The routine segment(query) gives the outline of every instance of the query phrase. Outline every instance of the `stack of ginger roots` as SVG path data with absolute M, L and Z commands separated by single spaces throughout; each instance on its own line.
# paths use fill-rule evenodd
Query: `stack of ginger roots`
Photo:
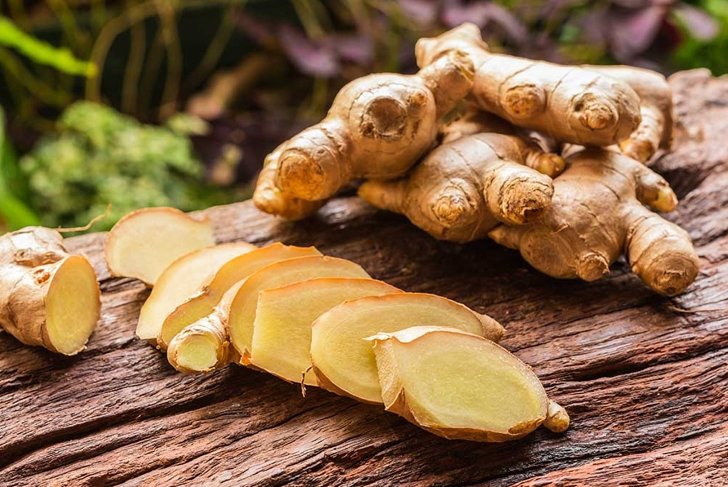
M 666 181 L 645 165 L 659 149 L 669 149 L 672 129 L 672 101 L 670 88 L 664 76 L 648 70 L 624 66 L 565 66 L 490 52 L 475 24 L 464 24 L 437 37 L 419 39 L 415 50 L 420 71 L 414 75 L 374 74 L 352 81 L 341 89 L 325 119 L 283 143 L 267 157 L 253 199 L 259 209 L 292 221 L 310 216 L 341 189 L 361 180 L 358 195 L 376 207 L 404 215 L 414 224 L 436 238 L 461 243 L 489 237 L 500 245 L 515 249 L 536 269 L 556 278 L 600 279 L 624 252 L 633 272 L 656 293 L 677 295 L 695 280 L 699 261 L 686 231 L 654 213 L 674 210 L 678 200 Z

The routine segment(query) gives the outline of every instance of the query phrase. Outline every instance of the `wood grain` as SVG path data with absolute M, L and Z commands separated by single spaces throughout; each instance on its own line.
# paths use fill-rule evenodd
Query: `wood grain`
M 101 278 L 104 293 L 102 321 L 83 355 L 67 359 L 21 345 L 6 335 L 0 336 L 0 485 L 170 485 L 525 485 L 728 485 L 728 171 L 728 79 L 715 79 L 701 69 L 672 76 L 678 121 L 674 151 L 661 157 L 655 167 L 673 184 L 683 201 L 671 218 L 685 227 L 695 241 L 703 268 L 697 282 L 683 295 L 670 299 L 653 295 L 619 262 L 609 278 L 592 284 L 551 279 L 530 269 L 516 253 L 484 241 L 461 246 L 434 241 L 401 218 L 376 211 L 354 197 L 332 200 L 313 220 L 296 224 L 283 223 L 258 212 L 247 202 L 204 211 L 214 222 L 219 241 L 244 240 L 259 244 L 274 241 L 317 246 L 325 253 L 354 260 L 374 276 L 408 290 L 437 292 L 498 318 L 508 329 L 504 345 L 533 367 L 549 391 L 572 415 L 572 427 L 564 436 L 542 431 L 512 444 L 488 445 L 440 439 L 374 407 L 312 389 L 303 399 L 297 386 L 236 366 L 205 376 L 178 375 L 159 352 L 132 337 L 138 311 L 149 291 L 137 280 L 110 279 L 102 257 L 103 233 L 71 239 L 71 249 L 89 256 Z

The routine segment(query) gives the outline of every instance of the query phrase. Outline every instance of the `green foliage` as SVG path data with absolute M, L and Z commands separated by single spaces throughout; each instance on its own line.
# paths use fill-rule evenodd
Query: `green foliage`
M 24 191 L 24 180 L 18 169 L 16 155 L 5 133 L 5 120 L 4 113 L 0 107 L 0 217 L 8 229 L 13 230 L 26 226 L 38 224 L 38 218 L 17 195 Z
M 0 16 L 0 45 L 11 47 L 36 63 L 52 67 L 64 73 L 89 77 L 95 76 L 97 72 L 96 66 L 90 62 L 79 60 L 67 48 L 57 48 L 37 39 L 21 30 L 7 17 Z
M 684 39 L 672 56 L 672 63 L 676 69 L 685 69 L 707 67 L 716 75 L 728 73 L 728 0 L 702 0 L 697 2 L 701 8 L 708 12 L 719 25 L 718 35 L 708 41 L 689 36 L 683 24 L 682 28 Z
M 202 183 L 203 167 L 195 157 L 188 137 L 165 127 L 144 125 L 105 106 L 89 102 L 76 102 L 65 111 L 59 121 L 60 134 L 43 138 L 31 152 L 20 161 L 21 170 L 28 175 L 33 203 L 42 215 L 43 224 L 49 226 L 80 226 L 102 213 L 110 203 L 111 213 L 100 226 L 108 228 L 124 214 L 136 208 L 151 206 L 171 206 L 186 210 L 191 210 L 227 201 Z

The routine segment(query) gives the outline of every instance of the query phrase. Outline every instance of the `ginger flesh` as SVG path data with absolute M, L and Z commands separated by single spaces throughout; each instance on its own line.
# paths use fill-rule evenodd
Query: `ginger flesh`
M 422 38 L 416 44 L 416 56 L 419 67 L 428 66 L 452 51 L 465 52 L 472 59 L 475 70 L 475 77 L 469 100 L 480 108 L 501 117 L 518 126 L 542 132 L 559 141 L 579 144 L 604 146 L 613 144 L 625 139 L 637 128 L 641 120 L 639 97 L 629 84 L 586 67 L 566 66 L 490 52 L 481 37 L 479 28 L 475 24 L 466 23 L 435 38 Z
M 503 348 L 480 336 L 449 328 L 439 327 L 415 327 L 394 333 L 381 333 L 371 337 L 385 409 L 433 433 L 446 438 L 496 442 L 518 439 L 530 433 L 542 424 L 552 430 L 562 432 L 568 427 L 569 419 L 564 409 L 549 400 L 539 380 L 530 368 Z
M 402 292 L 396 288 L 380 281 L 357 278 L 316 278 L 273 289 L 261 291 L 258 298 L 252 341 L 251 365 L 291 382 L 302 382 L 306 385 L 318 386 L 316 375 L 309 371 L 312 365 L 310 355 L 312 323 L 326 311 L 346 301 L 363 297 Z
M 497 242 L 508 247 L 520 250 L 522 256 L 535 268 L 551 276 L 559 278 L 580 278 L 587 281 L 593 281 L 607 274 L 612 263 L 625 252 L 632 269 L 644 283 L 657 292 L 666 295 L 678 294 L 694 281 L 698 271 L 698 259 L 688 234 L 678 226 L 662 218 L 643 205 L 655 211 L 671 211 L 677 203 L 676 197 L 664 179 L 637 161 L 618 153 L 602 149 L 586 149 L 567 157 L 569 167 L 554 183 L 554 193 L 552 204 L 539 221 L 523 226 L 498 226 L 490 232 L 490 237 Z
M 0 288 L 0 327 L 25 344 L 44 347 L 50 351 L 66 355 L 74 355 L 83 350 L 98 321 L 100 313 L 100 291 L 94 269 L 84 256 L 69 255 L 63 244 L 63 238 L 57 231 L 40 227 L 28 227 L 0 237 L 0 280 L 3 284 Z
M 314 256 L 286 260 L 268 265 L 259 270 L 247 278 L 233 298 L 229 307 L 227 319 L 227 325 L 231 343 L 240 355 L 243 363 L 247 364 L 252 353 L 252 346 L 253 330 L 259 293 L 267 289 L 271 289 L 310 279 L 325 277 L 366 278 L 370 277 L 360 266 L 350 261 L 332 257 Z
M 110 271 L 113 276 L 131 277 L 139 279 L 149 285 L 154 285 L 161 273 L 176 259 L 195 250 L 214 245 L 214 238 L 211 224 L 206 220 L 191 217 L 174 208 L 161 207 L 142 209 L 129 213 L 116 223 L 107 236 L 105 247 L 105 256 Z
M 164 351 L 175 335 L 188 325 L 210 314 L 222 298 L 225 292 L 237 282 L 246 278 L 258 270 L 272 263 L 292 258 L 322 255 L 313 247 L 304 248 L 274 243 L 266 247 L 254 250 L 231 259 L 219 268 L 215 274 L 199 293 L 195 294 L 175 308 L 165 319 L 157 339 L 157 344 Z
M 378 404 L 382 401 L 375 360 L 371 347 L 364 339 L 379 332 L 393 332 L 417 325 L 449 326 L 497 340 L 503 335 L 503 328 L 489 317 L 476 313 L 465 306 L 439 296 L 419 293 L 400 293 L 387 295 L 361 298 L 338 305 L 322 315 L 313 323 L 311 345 L 311 357 L 317 378 L 322 388 L 369 403 Z
M 519 137 L 494 133 L 480 133 L 461 137 L 438 147 L 428 154 L 406 178 L 393 181 L 367 181 L 359 188 L 359 196 L 376 207 L 404 214 L 417 226 L 439 239 L 464 242 L 486 237 L 488 231 L 500 223 L 522 224 L 535 219 L 550 205 L 553 189 L 551 179 L 528 166 L 564 166 L 560 156 L 542 152 L 539 148 Z
M 160 276 L 148 299 L 141 308 L 136 334 L 139 338 L 147 340 L 156 340 L 166 318 L 174 309 L 200 290 L 214 275 L 216 271 L 228 261 L 238 256 L 256 250 L 256 246 L 243 242 L 235 242 L 202 249 L 183 256 L 174 261 Z

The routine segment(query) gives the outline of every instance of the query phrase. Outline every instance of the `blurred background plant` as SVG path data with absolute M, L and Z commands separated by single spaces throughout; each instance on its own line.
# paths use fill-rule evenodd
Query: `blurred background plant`
M 265 154 L 286 137 L 321 117 L 333 96 L 346 81 L 373 71 L 415 72 L 414 41 L 468 21 L 478 24 L 492 49 L 530 57 L 568 63 L 623 63 L 649 67 L 667 73 L 684 68 L 707 67 L 717 74 L 728 73 L 728 0 L 524 0 L 44 0 L 6 0 L 0 4 L 0 101 L 8 121 L 0 134 L 0 219 L 5 230 L 39 222 L 48 225 L 79 225 L 111 203 L 114 209 L 103 225 L 108 227 L 124 212 L 144 205 L 170 205 L 189 210 L 246 198 Z

